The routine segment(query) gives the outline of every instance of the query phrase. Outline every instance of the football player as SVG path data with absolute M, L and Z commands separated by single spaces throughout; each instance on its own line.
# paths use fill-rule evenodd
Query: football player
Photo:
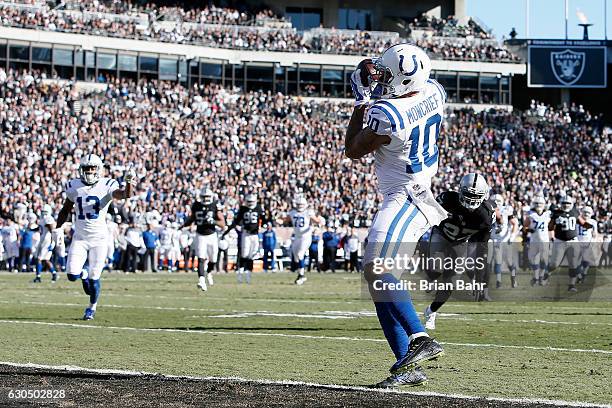
M 439 343 L 429 337 L 417 314 L 407 291 L 389 289 L 396 285 L 404 268 L 384 266 L 388 258 L 398 259 L 404 256 L 413 256 L 419 238 L 432 226 L 439 224 L 448 214 L 437 202 L 430 190 L 432 177 L 438 172 L 438 148 L 436 144 L 443 118 L 446 93 L 440 84 L 430 78 L 431 62 L 426 53 L 418 47 L 405 43 L 389 47 L 380 58 L 363 60 L 351 76 L 351 85 L 355 98 L 355 107 L 347 128 L 345 139 L 345 155 L 351 159 L 359 159 L 373 152 L 379 190 L 385 196 L 368 233 L 364 256 L 364 276 L 376 308 L 378 319 L 396 360 L 390 370 L 391 376 L 376 385 L 382 387 L 405 385 L 419 385 L 426 381 L 426 376 L 419 366 L 422 362 L 441 356 L 444 352 Z
M 4 258 L 8 269 L 14 273 L 18 272 L 17 268 L 19 252 L 19 242 L 18 238 L 19 234 L 17 225 L 12 217 L 7 215 L 5 218 L 6 222 L 4 227 L 0 230 L 4 248 Z
M 592 208 L 586 205 L 581 211 L 581 214 L 587 224 L 590 225 L 590 228 L 586 228 L 580 225 L 578 227 L 578 239 L 580 243 L 579 252 L 580 250 L 579 257 L 580 262 L 578 270 L 577 283 L 581 283 L 587 275 L 588 269 L 590 266 L 596 262 L 594 252 L 593 241 L 596 241 L 598 237 L 597 225 L 597 221 L 593 219 L 594 212 Z
M 504 204 L 504 199 L 501 194 L 497 194 L 492 198 L 501 217 L 496 221 L 491 235 L 494 243 L 494 269 L 496 277 L 496 288 L 500 288 L 502 285 L 501 275 L 503 266 L 506 265 L 511 273 L 511 287 L 515 289 L 518 285 L 516 276 L 518 252 L 516 246 L 513 242 L 519 231 L 518 221 L 515 216 L 514 210 L 512 206 Z
M 195 222 L 196 226 L 196 234 L 194 239 L 195 253 L 198 260 L 198 274 L 199 280 L 197 286 L 203 291 L 207 291 L 207 280 L 209 285 L 213 285 L 212 272 L 217 259 L 218 249 L 218 239 L 216 227 L 225 228 L 225 220 L 222 213 L 218 211 L 213 192 L 208 188 L 204 188 L 200 190 L 198 199 L 193 204 L 191 210 L 191 214 L 180 228 L 184 228 Z
M 312 223 L 321 225 L 321 218 L 315 215 L 313 210 L 308 208 L 308 203 L 305 197 L 301 195 L 294 202 L 294 209 L 290 210 L 287 216 L 283 219 L 283 223 L 291 223 L 293 227 L 293 239 L 291 245 L 291 252 L 293 260 L 292 264 L 297 272 L 297 276 L 294 283 L 301 286 L 307 279 L 305 275 L 305 259 L 310 247 L 312 240 Z
M 52 273 L 52 282 L 57 282 L 57 275 L 55 267 L 52 263 L 51 260 L 55 244 L 52 231 L 54 231 L 55 221 L 52 215 L 52 209 L 49 204 L 45 204 L 42 209 L 41 214 L 39 227 L 40 239 L 36 253 L 37 262 L 36 269 L 36 275 L 33 282 L 41 282 L 41 275 L 44 267 Z
M 81 279 L 84 291 L 90 298 L 90 304 L 85 310 L 83 320 L 90 320 L 94 318 L 100 293 L 100 277 L 107 257 L 109 236 L 106 221 L 106 214 L 113 199 L 128 199 L 132 193 L 132 184 L 135 180 L 136 176 L 131 167 L 124 173 L 125 188 L 121 190 L 118 181 L 110 178 L 102 177 L 103 163 L 98 155 L 88 154 L 81 158 L 79 168 L 79 177 L 69 181 L 66 190 L 66 198 L 57 218 L 56 228 L 60 229 L 67 220 L 76 204 L 75 213 L 74 234 L 68 251 L 67 270 L 68 280 L 75 281 Z M 85 274 L 84 265 L 88 262 L 88 270 Z
M 568 292 L 577 292 L 576 284 L 578 275 L 579 247 L 578 249 L 578 225 L 588 229 L 593 228 L 583 216 L 579 214 L 575 207 L 573 198 L 566 194 L 561 197 L 559 201 L 559 206 L 553 209 L 551 218 L 548 229 L 552 232 L 551 238 L 552 242 L 552 252 L 549 264 L 549 273 L 544 273 L 543 284 L 548 284 L 549 274 L 553 272 L 561 263 L 565 257 L 568 264 L 569 283 Z
M 237 272 L 238 278 L 238 282 L 242 283 L 242 275 L 245 273 L 246 283 L 250 283 L 253 266 L 253 260 L 259 250 L 259 230 L 264 221 L 265 215 L 264 211 L 258 203 L 257 195 L 251 193 L 246 196 L 245 201 L 245 205 L 240 207 L 232 223 L 222 235 L 223 238 L 233 229 L 240 225 L 241 226 L 240 239 L 240 267 Z
M 528 235 L 529 242 L 528 249 L 528 258 L 530 266 L 533 272 L 533 277 L 531 280 L 531 287 L 537 284 L 542 285 L 543 276 L 547 273 L 549 255 L 550 239 L 550 234 L 548 227 L 551 217 L 550 211 L 546 210 L 545 198 L 541 195 L 537 195 L 532 202 L 531 209 L 527 214 L 523 223 L 524 232 Z
M 475 260 L 479 258 L 480 264 L 474 263 L 473 277 L 478 282 L 483 283 L 488 281 L 486 274 L 487 264 L 487 245 L 493 223 L 499 215 L 495 209 L 495 203 L 487 199 L 489 194 L 489 187 L 484 177 L 475 173 L 470 173 L 461 178 L 459 192 L 451 191 L 444 192 L 437 197 L 437 201 L 448 211 L 449 217 L 433 228 L 431 234 L 427 251 L 427 258 L 431 266 L 426 269 L 430 281 L 441 280 L 445 282 L 451 282 L 456 273 L 454 269 L 444 269 L 447 259 L 466 259 L 470 256 Z M 437 312 L 441 307 L 451 296 L 452 290 L 438 290 L 432 303 L 425 309 L 424 316 L 426 329 L 434 330 Z M 488 288 L 485 288 L 482 296 L 488 299 Z

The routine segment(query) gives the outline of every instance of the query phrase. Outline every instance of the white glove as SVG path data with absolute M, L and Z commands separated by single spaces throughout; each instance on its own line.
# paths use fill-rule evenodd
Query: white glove
M 350 78 L 351 86 L 355 99 L 355 106 L 361 106 L 369 103 L 371 92 L 369 85 L 364 85 L 361 81 L 361 69 L 356 69 L 352 74 Z

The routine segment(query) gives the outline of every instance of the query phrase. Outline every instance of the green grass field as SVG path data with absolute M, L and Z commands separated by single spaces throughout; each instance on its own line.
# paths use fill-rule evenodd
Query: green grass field
M 195 274 L 112 274 L 103 276 L 102 293 L 96 319 L 90 323 L 80 320 L 88 299 L 82 292 L 80 283 L 62 280 L 53 286 L 45 274 L 43 284 L 31 283 L 32 275 L 2 273 L 0 277 L 0 361 L 117 369 L 203 376 L 233 376 L 251 379 L 292 380 L 329 384 L 368 385 L 385 378 L 393 359 L 379 326 L 372 303 L 360 299 L 360 283 L 358 275 L 344 274 L 326 275 L 310 274 L 308 282 L 302 287 L 293 286 L 293 274 L 256 274 L 251 285 L 237 285 L 234 275 L 216 276 L 216 283 L 206 294 L 197 291 Z M 434 335 L 445 344 L 446 356 L 424 366 L 431 381 L 417 390 L 478 396 L 522 397 L 612 404 L 612 302 L 517 302 L 452 302 L 445 306 Z M 426 302 L 417 300 L 417 311 L 423 311 Z

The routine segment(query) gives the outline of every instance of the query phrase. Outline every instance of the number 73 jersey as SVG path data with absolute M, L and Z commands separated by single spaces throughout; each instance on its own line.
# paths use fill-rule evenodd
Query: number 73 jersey
M 381 146 L 374 153 L 376 173 L 379 183 L 379 189 L 383 194 L 395 192 L 409 184 L 416 183 L 429 187 L 431 183 L 431 178 L 436 174 L 438 166 L 438 148 L 436 143 L 439 135 L 443 116 L 446 94 L 442 86 L 431 78 L 422 90 L 410 97 L 378 100 L 369 107 L 366 119 L 367 127 L 377 134 L 389 136 L 391 140 L 389 144 Z
M 86 185 L 79 179 L 73 179 L 68 182 L 66 193 L 68 199 L 74 203 L 75 217 L 75 240 L 86 240 L 90 242 L 106 241 L 108 237 L 108 229 L 106 223 L 106 216 L 110 204 L 112 200 L 112 193 L 120 187 L 116 180 L 109 178 L 100 178 L 94 185 Z

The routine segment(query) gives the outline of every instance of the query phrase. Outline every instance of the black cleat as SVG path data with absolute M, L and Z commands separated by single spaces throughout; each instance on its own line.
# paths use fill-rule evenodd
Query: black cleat
M 578 291 L 575 285 L 569 285 L 568 288 L 568 292 L 576 292 Z
M 408 371 L 401 373 L 391 375 L 384 380 L 378 383 L 370 387 L 372 388 L 393 388 L 403 386 L 418 386 L 423 384 L 428 380 L 423 370 L 419 366 L 413 370 Z
M 580 272 L 577 276 L 577 280 L 576 283 L 579 284 L 583 283 L 584 281 L 585 276 L 581 273 Z
M 37 276 L 36 276 L 33 281 L 33 283 L 40 283 L 42 282 L 41 277 Z
M 530 285 L 533 287 L 537 285 L 538 283 L 538 279 L 534 278 L 532 278 L 530 282 Z
M 496 281 L 496 289 L 502 288 L 501 287 L 502 285 L 500 281 Z
M 516 278 L 515 276 L 511 276 L 511 286 L 512 288 L 516 288 L 518 287 L 518 283 Z
M 392 366 L 390 370 L 391 374 L 396 374 L 406 372 L 417 366 L 419 364 L 425 361 L 436 359 L 444 354 L 444 350 L 438 342 L 432 338 L 423 336 L 418 338 L 411 342 L 409 350 L 406 356 L 401 359 Z

